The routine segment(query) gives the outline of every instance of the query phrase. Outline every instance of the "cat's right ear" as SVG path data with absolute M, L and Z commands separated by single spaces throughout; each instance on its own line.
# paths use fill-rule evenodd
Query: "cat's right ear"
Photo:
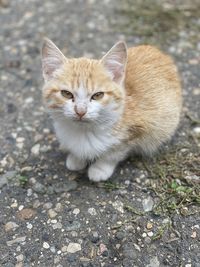
M 110 76 L 112 80 L 118 83 L 120 83 L 124 80 L 125 76 L 125 72 L 127 57 L 127 48 L 125 42 L 121 41 L 120 41 L 113 46 L 101 60 L 101 62 L 104 66 Z
M 47 38 L 45 38 L 42 48 L 41 54 L 42 56 L 42 65 L 43 75 L 46 82 L 54 77 L 54 72 L 59 69 L 60 69 L 66 60 L 65 56 L 62 53 L 52 41 Z

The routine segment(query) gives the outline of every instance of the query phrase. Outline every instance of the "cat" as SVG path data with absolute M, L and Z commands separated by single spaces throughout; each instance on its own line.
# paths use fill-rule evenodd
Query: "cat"
M 105 181 L 111 177 L 118 163 L 126 158 L 132 151 L 138 153 L 151 156 L 165 142 L 171 138 L 175 131 L 179 122 L 182 103 L 181 85 L 177 70 L 171 58 L 153 46 L 143 45 L 127 49 L 125 42 L 119 40 L 100 60 L 83 58 L 66 58 L 51 40 L 45 39 L 42 49 L 42 67 L 44 79 L 43 95 L 44 103 L 54 122 L 56 134 L 61 146 L 68 154 L 66 161 L 66 168 L 72 171 L 78 171 L 85 168 L 89 165 L 88 172 L 89 179 L 96 182 Z

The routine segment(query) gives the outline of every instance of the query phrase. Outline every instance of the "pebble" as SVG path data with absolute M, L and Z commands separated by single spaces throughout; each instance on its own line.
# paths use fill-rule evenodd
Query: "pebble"
M 29 223 L 27 223 L 27 227 L 30 231 L 33 227 L 33 225 Z
M 66 252 L 71 253 L 75 253 L 81 250 L 81 245 L 78 243 L 69 243 L 69 245 L 67 247 Z
M 81 211 L 77 208 L 75 208 L 72 213 L 75 215 L 78 215 L 80 212 Z
M 153 231 L 149 232 L 146 234 L 150 237 L 154 236 L 153 235 L 153 232 L 151 232 Z
M 65 253 L 63 252 L 68 252 L 68 246 L 63 246 L 61 249 L 62 252 Z
M 15 202 L 11 204 L 11 208 L 15 208 L 18 207 L 18 203 L 16 202 Z
M 144 233 L 143 232 L 142 237 L 146 238 L 144 237 L 147 237 L 147 235 L 148 234 Z
M 30 197 L 31 196 L 33 192 L 31 188 L 30 187 L 27 191 L 27 196 Z
M 58 222 L 52 225 L 53 230 L 54 229 L 62 229 L 63 226 L 62 225 L 60 222 Z
M 198 137 L 200 137 L 200 127 L 197 127 L 193 128 L 193 133 Z
M 160 263 L 157 256 L 154 257 L 150 259 L 150 263 L 145 266 L 147 267 L 160 267 Z
M 57 203 L 54 209 L 56 212 L 61 212 L 63 209 L 63 207 L 61 203 Z
M 147 212 L 152 211 L 154 204 L 154 202 L 151 196 L 147 196 L 149 197 L 145 199 L 142 201 L 143 208 L 145 212 Z
M 65 182 L 63 183 L 59 183 L 55 185 L 53 189 L 54 189 L 54 192 L 59 194 L 60 193 L 72 191 L 76 189 L 77 189 L 78 185 L 76 181 L 74 180 L 65 180 Z
M 148 229 L 152 229 L 153 225 L 151 222 L 148 222 L 146 228 Z
M 81 225 L 79 221 L 73 221 L 73 223 L 67 223 L 64 227 L 67 232 L 74 231 L 74 230 L 78 230 L 81 226 Z
M 97 215 L 97 213 L 95 209 L 96 208 L 89 208 L 88 211 L 89 214 L 93 216 Z
M 197 236 L 197 232 L 195 230 L 194 232 L 192 232 L 191 236 L 194 240 Z
M 21 255 L 16 256 L 17 262 L 21 262 L 25 259 L 24 258 L 23 254 L 19 254 Z
M 33 203 L 33 208 L 37 209 L 41 204 L 39 200 L 37 198 Z
M 57 215 L 57 214 L 53 209 L 49 209 L 48 211 L 48 215 L 51 219 L 56 217 Z
M 105 252 L 109 251 L 108 250 L 105 244 L 101 243 L 99 246 L 99 249 L 97 253 L 99 255 L 103 255 L 103 253 L 106 257 Z M 106 252 L 106 254 L 107 254 L 107 253 Z
M 7 246 L 11 246 L 16 243 L 22 243 L 26 240 L 26 236 L 21 236 L 23 237 L 18 237 L 12 240 L 6 242 L 7 244 Z
M 11 180 L 16 177 L 17 173 L 16 171 L 7 171 L 9 172 L 4 173 L 6 174 L 0 175 L 0 187 L 1 189 L 4 185 L 8 184 L 9 180 Z
M 46 242 L 43 243 L 43 248 L 48 249 L 50 248 L 50 245 Z
M 50 202 L 48 202 L 44 204 L 43 207 L 45 209 L 49 209 L 54 205 Z
M 14 230 L 20 226 L 14 222 L 10 221 L 11 222 L 7 222 L 4 227 L 5 231 L 8 232 L 12 230 Z
M 91 240 L 93 243 L 97 243 L 99 240 L 99 236 L 97 232 L 92 232 L 91 239 Z
M 38 156 L 40 151 L 40 144 L 36 144 L 31 148 L 31 152 L 34 156 Z
M 33 185 L 32 189 L 37 193 L 39 193 L 44 194 L 46 191 L 46 189 L 44 185 L 38 182 L 37 182 L 34 184 Z
M 123 206 L 124 206 L 122 202 L 118 200 L 112 203 L 113 207 L 121 213 L 124 213 L 124 209 Z
M 36 211 L 32 209 L 28 208 L 25 208 L 21 210 L 17 213 L 17 217 L 21 220 L 28 220 L 32 218 L 36 215 Z

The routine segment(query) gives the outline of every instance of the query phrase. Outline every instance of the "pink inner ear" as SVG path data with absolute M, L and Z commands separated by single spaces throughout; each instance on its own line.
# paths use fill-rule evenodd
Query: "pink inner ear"
M 119 82 L 122 77 L 123 77 L 124 71 L 124 66 L 118 62 L 113 60 L 107 60 L 109 61 L 105 62 L 105 66 L 110 75 L 113 80 L 114 81 Z

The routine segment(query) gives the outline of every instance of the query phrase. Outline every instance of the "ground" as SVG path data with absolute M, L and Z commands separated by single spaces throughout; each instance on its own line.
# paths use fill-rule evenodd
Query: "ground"
M 0 7 L 0 125 L 0 222 L 1 226 L 0 237 L 0 266 L 9 267 L 35 266 L 76 267 L 137 267 L 179 266 L 186 267 L 200 267 L 200 261 L 200 130 L 200 86 L 199 82 L 200 70 L 200 44 L 199 40 L 200 24 L 200 1 L 178 1 L 106 0 L 102 1 L 92 0 L 60 0 L 56 1 L 24 0 L 0 0 Z M 40 48 L 44 36 L 51 38 L 63 51 L 71 56 L 99 57 L 119 39 L 126 39 L 129 46 L 144 43 L 154 44 L 173 57 L 178 67 L 182 79 L 184 102 L 180 126 L 172 142 L 164 147 L 154 159 L 146 159 L 131 157 L 119 165 L 110 182 L 96 184 L 89 182 L 86 173 L 69 173 L 65 167 L 65 154 L 60 151 L 51 122 L 42 105 L 41 96 L 42 81 L 40 55 Z

